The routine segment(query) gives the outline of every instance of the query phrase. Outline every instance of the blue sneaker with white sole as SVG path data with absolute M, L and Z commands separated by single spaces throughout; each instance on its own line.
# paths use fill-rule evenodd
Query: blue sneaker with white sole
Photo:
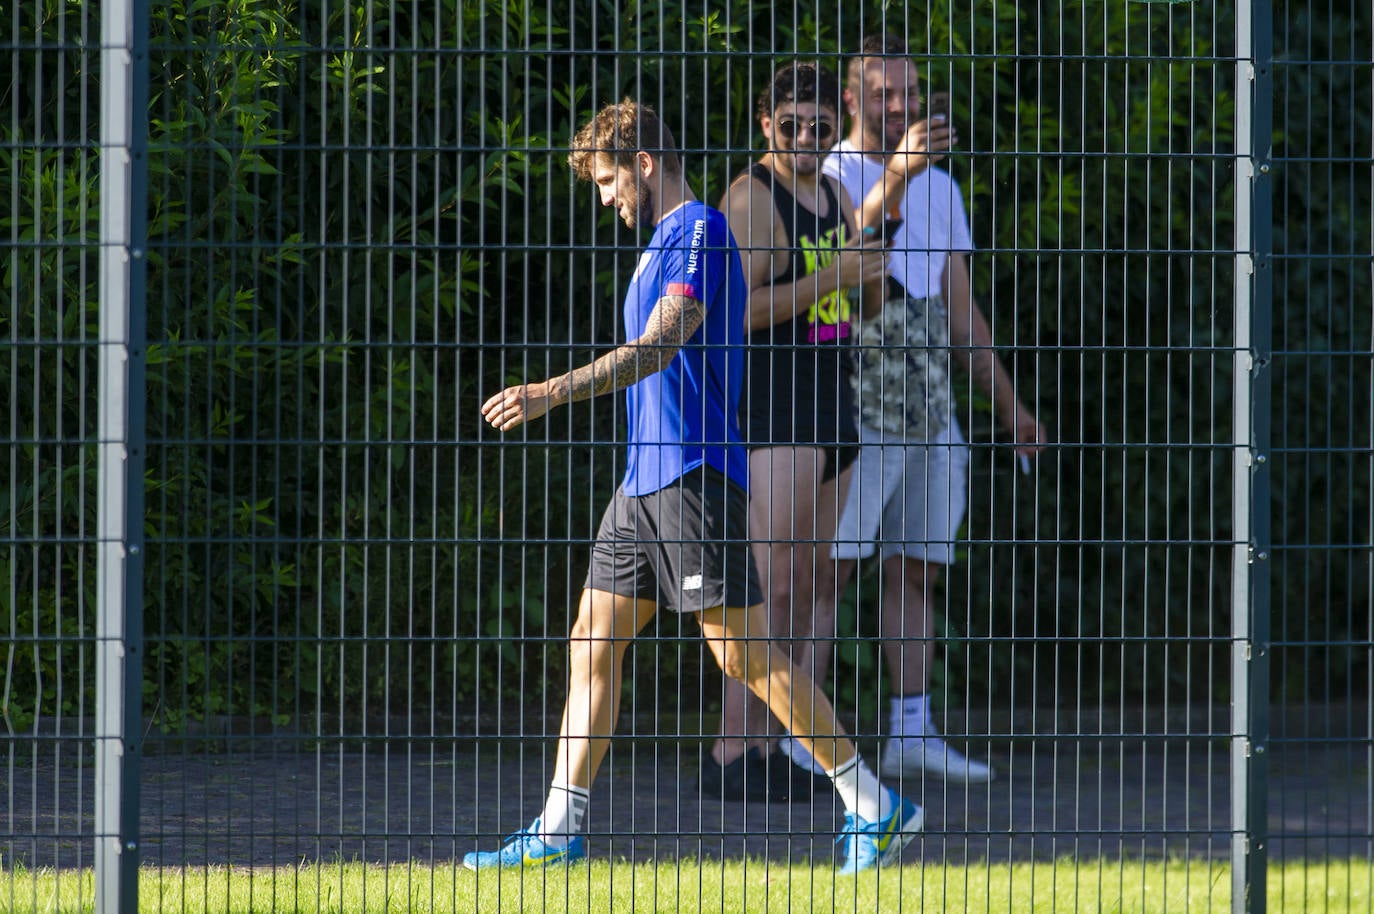
M 560 848 L 551 846 L 539 837 L 540 821 L 538 817 L 530 826 L 509 836 L 498 851 L 486 852 L 470 852 L 463 857 L 463 865 L 472 870 L 503 868 L 540 868 L 558 864 L 572 864 L 586 859 L 585 841 L 581 835 L 574 837 L 566 847 Z
M 884 787 L 893 804 L 891 815 L 877 822 L 869 822 L 852 813 L 846 813 L 845 825 L 837 842 L 844 845 L 845 861 L 838 871 L 842 874 L 856 873 L 878 866 L 886 866 L 898 861 L 905 846 L 923 829 L 925 812 L 919 806 Z

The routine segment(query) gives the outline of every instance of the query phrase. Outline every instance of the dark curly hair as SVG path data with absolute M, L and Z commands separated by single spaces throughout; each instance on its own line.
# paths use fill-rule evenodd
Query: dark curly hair
M 790 103 L 814 103 L 837 114 L 841 111 L 841 89 L 837 77 L 825 67 L 807 63 L 785 65 L 776 71 L 769 83 L 759 95 L 756 112 L 758 116 L 771 116 L 779 105 Z

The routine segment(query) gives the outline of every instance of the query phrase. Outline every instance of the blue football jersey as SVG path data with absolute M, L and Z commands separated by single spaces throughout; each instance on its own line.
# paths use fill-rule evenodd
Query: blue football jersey
M 705 321 L 663 370 L 640 380 L 626 390 L 629 424 L 628 453 L 623 488 L 627 496 L 654 493 L 703 463 L 718 469 L 739 486 L 748 488 L 747 454 L 740 441 L 737 418 L 745 368 L 744 333 L 748 290 L 734 238 L 722 213 L 696 200 L 685 204 L 660 221 L 637 266 L 625 298 L 624 322 L 627 341 L 641 337 L 656 303 L 665 296 L 687 296 L 705 303 Z

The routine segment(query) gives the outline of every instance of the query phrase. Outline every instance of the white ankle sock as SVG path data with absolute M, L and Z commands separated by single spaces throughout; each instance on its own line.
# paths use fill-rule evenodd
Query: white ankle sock
M 867 822 L 877 822 L 891 814 L 894 806 L 892 793 L 884 786 L 857 755 L 847 763 L 827 773 L 847 810 Z
M 550 789 L 544 810 L 540 817 L 539 837 L 553 848 L 565 848 L 574 837 L 581 833 L 589 805 L 589 791 L 583 788 L 564 783 L 553 783 Z
M 914 695 L 896 696 L 890 699 L 890 737 L 904 741 L 929 735 L 939 735 L 931 717 L 929 697 L 924 693 Z
M 789 735 L 780 740 L 778 746 L 779 750 L 791 760 L 794 764 L 803 769 L 818 774 L 828 774 L 825 770 L 799 741 Z

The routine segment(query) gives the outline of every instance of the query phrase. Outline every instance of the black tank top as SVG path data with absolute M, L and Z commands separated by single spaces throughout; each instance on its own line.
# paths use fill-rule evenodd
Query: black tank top
M 858 440 L 847 343 L 851 334 L 849 289 L 841 289 L 792 318 L 747 334 L 748 375 L 741 407 L 741 428 L 749 447 L 850 444 Z M 828 214 L 823 217 L 799 205 L 792 193 L 775 181 L 771 170 L 756 162 L 745 172 L 771 189 L 775 209 L 781 218 L 792 252 L 787 268 L 769 281 L 773 285 L 786 285 L 829 264 L 847 239 L 839 200 L 827 178 L 820 180 Z

